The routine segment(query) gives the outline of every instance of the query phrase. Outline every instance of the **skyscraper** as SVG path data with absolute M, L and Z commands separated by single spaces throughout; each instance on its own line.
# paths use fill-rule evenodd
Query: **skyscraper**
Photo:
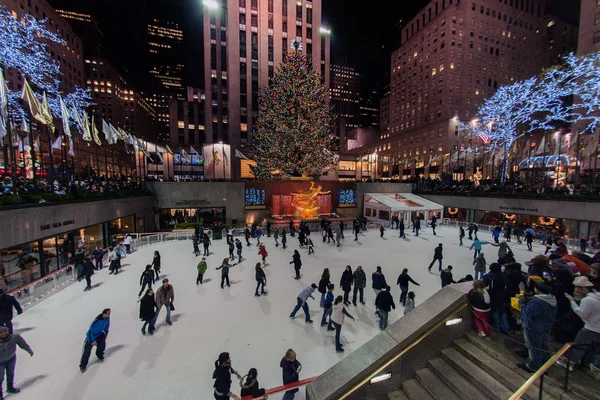
M 94 18 L 90 14 L 66 9 L 57 9 L 56 12 L 70 24 L 73 29 L 82 40 L 84 56 L 100 56 L 104 55 L 103 48 L 103 34 Z
M 297 38 L 301 40 L 304 54 L 311 58 L 314 70 L 321 72 L 325 85 L 329 86 L 329 30 L 321 25 L 321 0 L 206 0 L 204 14 L 204 59 L 205 123 L 203 135 L 207 144 L 220 142 L 231 145 L 231 151 L 248 149 L 252 140 L 252 130 L 258 114 L 258 89 L 267 85 L 276 68 L 290 49 L 290 41 Z M 240 178 L 240 165 L 238 158 L 232 162 L 233 169 L 232 178 Z
M 600 1 L 596 0 L 581 0 L 581 6 L 579 28 L 578 53 L 583 54 L 587 54 L 600 49 Z
M 333 111 L 336 116 L 336 132 L 339 136 L 340 123 L 344 120 L 346 129 L 358 128 L 359 124 L 360 79 L 360 75 L 353 65 L 348 64 L 347 60 L 336 60 L 336 62 L 331 64 L 331 72 L 330 74 L 331 86 L 330 90 L 331 94 L 331 100 L 333 107 Z
M 170 20 L 154 18 L 148 23 L 148 46 L 150 67 L 149 71 L 151 75 L 158 79 L 162 86 L 163 90 L 173 98 L 183 99 L 184 95 L 183 76 L 183 70 L 184 66 L 183 57 L 183 51 L 182 47 L 184 34 L 178 23 Z M 166 107 L 168 110 L 168 103 Z

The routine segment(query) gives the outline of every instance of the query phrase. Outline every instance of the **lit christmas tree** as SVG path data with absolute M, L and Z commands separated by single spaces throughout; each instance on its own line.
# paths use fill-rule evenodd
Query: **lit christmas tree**
M 269 86 L 262 90 L 259 97 L 259 117 L 254 138 L 256 145 L 254 149 L 254 159 L 256 166 L 252 169 L 258 179 L 286 179 L 292 176 L 317 176 L 326 173 L 328 169 L 335 167 L 337 160 L 331 135 L 333 121 L 328 99 L 328 90 L 322 82 L 320 75 L 313 70 L 311 63 L 301 52 L 301 42 L 293 41 L 291 54 L 280 64 Z

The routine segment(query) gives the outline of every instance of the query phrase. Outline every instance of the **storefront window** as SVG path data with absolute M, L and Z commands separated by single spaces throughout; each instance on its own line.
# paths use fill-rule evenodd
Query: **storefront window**
M 185 208 L 181 209 L 162 209 L 160 212 L 160 219 L 161 229 L 174 229 L 178 226 L 188 223 L 193 224 L 201 224 L 206 227 L 211 227 L 224 225 L 226 221 L 226 213 L 225 208 Z
M 0 287 L 5 286 L 7 291 L 11 290 L 28 283 L 35 279 L 40 277 L 40 263 L 39 242 L 36 241 L 0 251 L 0 269 L 4 282 L 0 282 Z

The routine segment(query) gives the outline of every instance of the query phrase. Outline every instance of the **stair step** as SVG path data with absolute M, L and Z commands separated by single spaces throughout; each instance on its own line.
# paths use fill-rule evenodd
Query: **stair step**
M 415 376 L 416 379 L 427 392 L 436 399 L 451 400 L 460 400 L 460 398 L 429 369 L 427 368 L 416 371 Z
M 404 393 L 402 390 L 398 390 L 387 394 L 390 400 L 410 400 Z
M 523 362 L 523 359 L 513 354 L 511 349 L 506 348 L 504 342 L 505 336 L 492 334 L 492 340 L 490 341 L 481 338 L 473 331 L 469 331 L 465 336 L 467 341 L 510 368 L 515 372 L 521 376 L 524 383 L 531 375 L 531 374 L 517 367 L 517 363 Z M 560 379 L 555 379 L 546 375 L 544 382 L 544 391 L 556 399 L 575 400 L 582 400 L 591 398 L 600 399 L 600 398 L 590 387 L 586 392 L 576 386 L 571 384 L 569 394 L 565 393 L 562 386 L 564 378 Z
M 445 361 L 459 372 L 475 385 L 475 387 L 492 399 L 499 400 L 505 400 L 511 397 L 513 392 L 495 379 L 461 354 L 455 348 L 447 348 L 441 351 L 441 356 Z
M 454 348 L 460 353 L 473 363 L 509 389 L 514 392 L 519 389 L 526 380 L 518 373 L 470 342 L 464 339 L 459 339 L 454 342 Z M 539 388 L 533 385 L 523 397 L 533 400 L 537 400 L 539 395 Z M 554 400 L 556 399 L 544 391 L 543 399 Z
M 443 382 L 457 394 L 460 399 L 465 400 L 479 400 L 488 399 L 488 397 L 477 389 L 469 382 L 456 370 L 441 358 L 436 358 L 428 361 L 428 366 L 437 376 Z
M 410 400 L 435 400 L 414 378 L 409 380 L 402 383 L 402 390 Z

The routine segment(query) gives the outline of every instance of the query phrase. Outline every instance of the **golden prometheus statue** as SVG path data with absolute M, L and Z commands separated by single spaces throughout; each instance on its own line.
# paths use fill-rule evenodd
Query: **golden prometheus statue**
M 331 191 L 323 192 L 322 190 L 322 186 L 320 185 L 315 188 L 315 183 L 311 181 L 311 185 L 308 191 L 301 191 L 297 193 L 292 193 L 292 206 L 295 208 L 294 217 L 299 217 L 303 219 L 314 219 L 318 218 L 318 213 L 319 209 L 317 197 L 319 195 L 329 194 Z

